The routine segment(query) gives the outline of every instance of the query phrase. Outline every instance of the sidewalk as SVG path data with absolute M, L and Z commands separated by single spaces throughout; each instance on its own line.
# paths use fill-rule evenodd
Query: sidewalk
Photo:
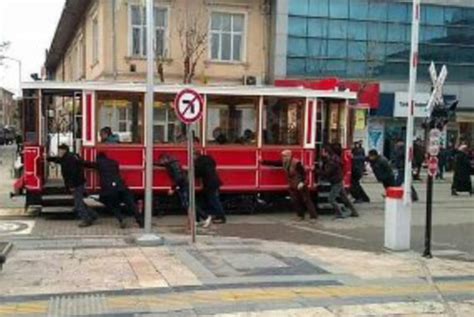
M 191 245 L 188 238 L 180 235 L 166 234 L 166 246 L 142 248 L 132 245 L 127 237 L 89 238 L 64 238 L 41 240 L 24 238 L 16 239 L 14 248 L 0 277 L 0 316 L 134 316 L 138 313 L 159 316 L 391 316 L 396 314 L 411 316 L 470 316 L 474 308 L 474 263 L 437 259 L 427 261 L 412 253 L 374 253 L 304 245 L 247 239 L 200 236 L 197 244 Z

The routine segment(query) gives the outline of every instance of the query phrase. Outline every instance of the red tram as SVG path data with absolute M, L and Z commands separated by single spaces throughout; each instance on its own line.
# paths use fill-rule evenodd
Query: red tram
M 24 172 L 22 181 L 29 205 L 41 198 L 47 187 L 58 182 L 58 175 L 44 158 L 53 154 L 59 143 L 67 143 L 86 160 L 94 160 L 98 152 L 102 151 L 120 163 L 122 175 L 129 187 L 138 195 L 143 194 L 145 183 L 145 143 L 154 141 L 154 156 L 156 160 L 164 152 L 174 155 L 186 166 L 187 162 L 185 134 L 186 127 L 177 119 L 173 107 L 174 97 L 184 87 L 177 85 L 160 85 L 155 87 L 153 126 L 145 126 L 144 113 L 145 85 L 95 82 L 63 83 L 51 82 L 32 82 L 23 85 Z M 314 167 L 318 157 L 318 149 L 326 142 L 338 142 L 345 148 L 352 143 L 352 109 L 357 97 L 355 92 L 330 90 L 315 90 L 299 88 L 241 86 L 236 87 L 193 86 L 203 96 L 205 103 L 204 117 L 194 127 L 200 150 L 216 159 L 218 171 L 223 182 L 222 192 L 227 193 L 240 193 L 277 192 L 286 190 L 287 184 L 284 172 L 280 169 L 261 165 L 259 161 L 279 159 L 282 149 L 290 149 L 304 163 L 311 188 L 315 189 L 317 184 Z M 170 181 L 165 170 L 155 166 L 153 189 L 158 193 L 168 190 Z M 107 125 L 121 140 L 116 144 L 102 144 L 99 140 L 98 131 Z M 98 191 L 98 179 L 94 171 L 87 171 L 87 187 L 90 192 Z M 350 152 L 346 151 L 346 180 L 350 180 Z M 145 140 L 145 129 L 153 129 L 154 140 Z

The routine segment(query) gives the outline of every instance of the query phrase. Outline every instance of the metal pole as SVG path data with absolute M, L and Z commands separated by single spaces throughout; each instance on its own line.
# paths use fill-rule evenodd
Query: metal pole
M 19 91 L 18 95 L 19 99 L 22 99 L 23 96 L 22 91 L 21 85 L 22 79 L 22 64 L 21 60 L 17 60 L 19 67 Z
M 417 75 L 418 57 L 419 35 L 420 14 L 421 14 L 420 0 L 413 0 L 412 24 L 412 28 L 410 68 L 409 86 L 408 93 L 408 100 L 409 104 L 407 117 L 406 140 L 405 166 L 404 185 L 404 205 L 410 205 L 411 203 L 412 169 L 413 151 L 414 118 L 414 117 L 416 86 Z
M 153 12 L 154 0 L 147 0 L 146 5 L 147 29 L 147 83 L 145 108 L 146 128 L 146 135 L 145 140 L 146 144 L 145 155 L 146 164 L 145 179 L 145 233 L 150 234 L 151 231 L 153 196 L 153 128 L 152 130 L 153 122 L 154 85 L 154 56 L 153 52 L 154 34 L 154 17 Z
M 194 165 L 194 139 L 193 124 L 189 124 L 187 128 L 188 150 L 188 168 L 189 190 L 189 209 L 188 214 L 191 233 L 192 239 L 192 243 L 196 243 L 196 221 L 195 198 L 195 188 Z
M 425 248 L 423 253 L 423 257 L 430 258 L 432 258 L 431 249 L 431 245 L 432 213 L 432 209 L 433 187 L 433 176 L 428 174 L 427 191 L 426 216 L 425 240 Z

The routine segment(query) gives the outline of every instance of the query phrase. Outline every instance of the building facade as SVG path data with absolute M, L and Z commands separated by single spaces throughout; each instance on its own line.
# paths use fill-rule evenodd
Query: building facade
M 267 0 L 220 0 L 216 1 L 202 0 L 191 1 L 185 0 L 155 0 L 156 55 L 158 64 L 162 65 L 164 81 L 170 83 L 183 81 L 184 68 L 183 48 L 186 30 L 190 31 L 205 43 L 195 49 L 195 53 L 201 55 L 195 71 L 194 82 L 205 83 L 219 82 L 242 83 L 244 79 L 250 77 L 257 81 L 264 79 L 268 66 L 268 43 L 269 25 Z M 146 22 L 143 1 L 139 0 L 68 0 L 65 6 L 51 46 L 48 52 L 45 65 L 49 79 L 64 81 L 89 80 L 144 81 L 146 68 Z M 160 78 L 157 69 L 157 79 Z
M 371 111 L 369 129 L 365 131 L 367 146 L 383 149 L 383 140 L 404 137 L 408 84 L 411 33 L 412 1 L 398 0 L 275 0 L 273 7 L 272 33 L 274 40 L 270 57 L 271 71 L 270 77 L 274 79 L 306 79 L 334 77 L 365 82 L 379 82 L 381 92 L 378 111 Z M 433 60 L 437 65 L 439 70 L 442 64 L 447 65 L 449 73 L 444 92 L 448 99 L 458 99 L 460 103 L 457 119 L 458 123 L 450 127 L 450 136 L 458 141 L 462 139 L 472 143 L 474 124 L 474 2 L 469 0 L 423 0 L 420 36 L 420 59 L 417 90 L 417 105 L 421 110 L 416 121 L 417 133 L 422 136 L 421 122 L 426 115 L 422 110 L 427 102 L 431 87 L 428 70 L 429 65 Z
M 0 127 L 11 126 L 15 124 L 15 104 L 16 104 L 13 98 L 13 93 L 3 88 L 0 88 Z

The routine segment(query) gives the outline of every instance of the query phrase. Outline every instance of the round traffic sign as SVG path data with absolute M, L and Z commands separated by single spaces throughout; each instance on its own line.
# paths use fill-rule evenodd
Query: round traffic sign
M 194 90 L 190 89 L 185 89 L 178 93 L 175 99 L 174 105 L 176 114 L 181 121 L 186 124 L 190 124 L 195 122 L 199 120 L 202 116 L 204 105 L 203 99 L 199 93 Z
M 433 177 L 437 174 L 438 170 L 438 159 L 436 156 L 432 156 L 429 158 L 428 165 L 428 174 Z

